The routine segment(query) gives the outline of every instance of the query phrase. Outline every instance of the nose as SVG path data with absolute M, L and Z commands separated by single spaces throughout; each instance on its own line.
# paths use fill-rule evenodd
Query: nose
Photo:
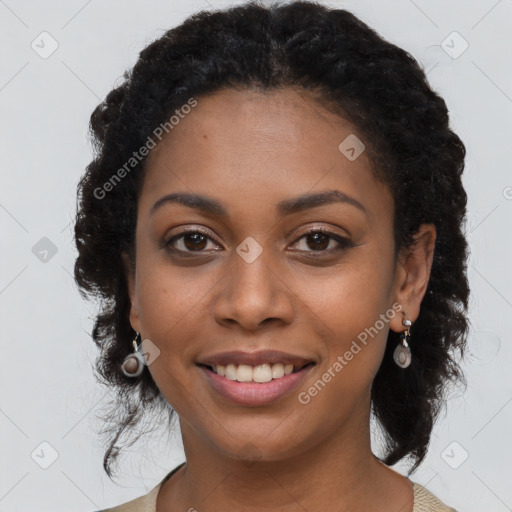
M 234 253 L 229 263 L 230 267 L 227 275 L 221 282 L 220 291 L 214 302 L 212 309 L 216 322 L 224 326 L 238 325 L 242 330 L 253 331 L 272 324 L 279 325 L 291 324 L 295 314 L 293 300 L 293 293 L 285 277 L 276 270 L 264 251 L 252 263 L 243 259 L 238 253 Z

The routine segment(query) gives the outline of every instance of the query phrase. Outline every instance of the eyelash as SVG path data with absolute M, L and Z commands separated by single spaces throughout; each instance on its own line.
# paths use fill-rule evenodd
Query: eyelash
M 339 243 L 339 246 L 333 249 L 321 250 L 316 250 L 303 251 L 309 253 L 313 257 L 320 257 L 327 255 L 353 247 L 355 246 L 349 239 L 324 228 L 319 227 L 310 230 L 302 234 L 294 243 L 295 244 L 308 236 L 319 233 L 325 235 Z M 199 254 L 202 252 L 213 252 L 211 251 L 192 251 L 177 249 L 172 247 L 172 243 L 187 235 L 194 234 L 199 234 L 213 241 L 208 231 L 199 227 L 187 230 L 173 236 L 163 243 L 164 247 L 175 254 Z

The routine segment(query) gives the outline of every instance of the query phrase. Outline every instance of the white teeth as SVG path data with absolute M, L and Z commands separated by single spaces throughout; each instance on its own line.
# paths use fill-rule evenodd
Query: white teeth
M 264 364 L 253 366 L 242 364 L 238 365 L 234 364 L 222 365 L 216 365 L 213 369 L 218 375 L 223 376 L 230 380 L 241 382 L 251 382 L 264 383 L 272 381 L 270 380 L 281 378 L 286 375 L 293 373 L 294 367 L 292 364 L 283 365 L 282 363 L 278 363 L 274 364 Z
M 225 377 L 230 380 L 237 380 L 237 369 L 236 365 L 232 364 L 228 364 L 225 368 Z
M 262 364 L 254 368 L 253 373 L 252 379 L 256 382 L 261 383 L 270 382 L 272 379 L 272 372 L 271 368 L 269 364 Z
M 252 379 L 253 375 L 253 371 L 251 366 L 247 365 L 241 365 L 243 364 L 239 365 L 236 374 L 236 380 L 240 382 L 250 382 Z
M 272 378 L 276 379 L 279 378 L 283 377 L 285 373 L 284 372 L 284 365 L 279 363 L 277 364 L 272 365 Z

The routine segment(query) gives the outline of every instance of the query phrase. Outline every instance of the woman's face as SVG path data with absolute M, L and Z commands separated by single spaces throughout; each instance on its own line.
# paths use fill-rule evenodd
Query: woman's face
M 287 89 L 265 94 L 227 90 L 199 99 L 196 107 L 177 124 L 148 157 L 147 172 L 140 197 L 136 234 L 136 272 L 130 283 L 132 326 L 157 347 L 160 352 L 148 368 L 162 394 L 179 414 L 184 440 L 238 459 L 248 456 L 274 461 L 302 453 L 334 436 L 349 438 L 352 432 L 364 431 L 368 420 L 371 384 L 381 362 L 389 327 L 400 332 L 402 316 L 399 304 L 406 273 L 394 258 L 392 197 L 388 187 L 374 178 L 367 153 L 354 143 L 354 136 L 361 137 L 353 126 L 316 105 L 309 97 Z

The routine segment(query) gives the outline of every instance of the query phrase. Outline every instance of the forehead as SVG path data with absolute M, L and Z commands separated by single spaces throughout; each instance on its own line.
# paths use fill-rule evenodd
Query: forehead
M 289 195 L 300 195 L 312 190 L 340 189 L 345 193 L 360 196 L 362 202 L 376 202 L 389 209 L 390 194 L 387 187 L 374 177 L 369 156 L 364 150 L 356 159 L 349 159 L 343 151 L 345 142 L 363 138 L 355 126 L 346 120 L 320 106 L 308 92 L 289 89 L 274 90 L 267 92 L 248 90 L 241 91 L 228 89 L 197 99 L 197 106 L 181 119 L 148 156 L 143 195 L 155 199 L 163 193 L 176 189 L 219 197 L 228 196 L 255 200 L 259 205 L 264 199 L 276 202 Z
M 273 162 L 284 160 L 290 161 L 290 153 L 318 162 L 330 159 L 334 164 L 339 158 L 340 154 L 338 148 L 340 136 L 357 132 L 355 127 L 340 117 L 326 110 L 318 104 L 308 92 L 285 88 L 264 92 L 257 90 L 241 90 L 224 89 L 207 96 L 198 98 L 198 105 L 187 115 L 182 117 L 179 122 L 150 155 L 148 166 L 162 153 L 165 160 L 173 155 L 193 160 L 201 152 L 201 156 L 210 151 L 219 159 L 224 151 L 224 159 L 245 157 L 245 162 L 269 155 L 273 157 Z M 327 152 L 317 150 L 329 148 Z M 362 159 L 366 161 L 366 156 L 362 154 Z

